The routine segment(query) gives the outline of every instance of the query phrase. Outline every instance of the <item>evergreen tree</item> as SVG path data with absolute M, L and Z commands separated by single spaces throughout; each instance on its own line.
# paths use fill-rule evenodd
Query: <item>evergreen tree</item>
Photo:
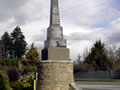
M 29 48 L 26 54 L 26 59 L 28 59 L 32 62 L 38 62 L 40 60 L 40 56 L 38 50 L 34 45 L 34 43 L 32 43 L 30 49 Z
M 5 57 L 6 58 L 14 56 L 13 55 L 13 49 L 12 51 L 13 48 L 12 41 L 10 37 L 8 32 L 5 32 L 2 36 L 2 41 L 4 45 Z
M 107 70 L 111 68 L 112 66 L 110 62 L 109 58 L 105 49 L 105 44 L 100 41 L 102 40 L 98 40 L 91 49 L 91 51 L 87 57 L 86 56 L 85 63 L 89 64 L 93 66 L 95 70 Z
M 22 58 L 22 57 L 24 54 L 26 50 L 26 46 L 27 44 L 25 40 L 25 37 L 21 31 L 20 27 L 16 27 L 12 33 L 11 34 L 12 41 L 14 48 L 13 47 L 14 54 L 14 58 L 20 58 L 18 59 Z
M 83 59 L 86 60 L 84 59 L 88 56 L 89 52 L 87 47 L 86 47 L 83 54 Z

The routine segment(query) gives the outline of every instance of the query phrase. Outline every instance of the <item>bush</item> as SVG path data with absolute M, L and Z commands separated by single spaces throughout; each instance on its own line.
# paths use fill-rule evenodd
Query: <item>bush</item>
M 0 90 L 12 90 L 12 89 L 9 84 L 8 78 L 6 74 L 2 72 L 0 72 Z
M 32 84 L 33 86 L 34 74 L 30 74 L 21 76 L 20 77 L 18 81 L 14 81 L 10 83 L 10 85 L 13 89 L 14 90 L 33 90 L 33 88 Z
M 10 82 L 10 86 L 14 89 L 12 90 L 22 90 L 23 86 L 23 84 L 19 81 L 13 81 L 15 82 Z
M 75 64 L 74 67 L 74 72 L 85 71 L 94 71 L 96 69 L 91 65 L 86 63 L 82 63 L 80 64 Z
M 22 62 L 18 59 L 14 58 L 15 59 L 11 58 L 6 58 L 2 60 L 0 60 L 0 70 L 4 72 L 6 71 L 6 73 L 9 69 L 14 68 L 18 69 L 17 70 L 21 71 L 21 66 L 22 68 L 21 63 Z
M 15 70 L 17 69 L 11 69 L 7 71 L 7 76 L 8 74 L 9 80 L 10 82 L 17 81 L 19 79 L 19 75 L 17 71 Z
M 20 77 L 19 81 L 23 82 L 24 83 L 28 83 L 33 84 L 34 76 L 33 74 L 28 74 L 30 75 L 25 75 Z
M 33 72 L 37 71 L 37 66 L 27 65 L 29 66 L 23 66 L 24 71 L 29 72 Z
M 33 90 L 33 88 L 31 84 L 27 83 L 26 83 L 24 84 L 23 85 L 23 90 Z
M 28 74 L 30 75 L 26 75 L 20 76 L 19 81 L 23 83 L 28 83 L 32 85 L 33 85 L 34 78 L 35 78 L 34 74 Z
M 36 62 L 29 59 L 22 59 L 21 61 L 24 66 L 31 65 L 36 66 L 37 65 L 39 61 L 36 61 Z
M 6 59 L 0 60 L 3 62 L 0 62 L 3 66 L 9 66 L 10 68 L 10 66 L 14 67 L 18 67 L 19 60 L 15 58 L 14 59 L 8 58 L 4 58 Z
M 39 62 L 34 62 L 31 60 L 27 59 L 23 59 L 21 60 L 22 66 L 22 68 L 24 71 L 31 72 L 37 71 L 37 63 Z
M 11 82 L 10 85 L 13 89 L 14 90 L 33 90 L 33 89 L 32 85 L 28 83 L 24 83 L 20 81 L 13 81 L 15 82 Z

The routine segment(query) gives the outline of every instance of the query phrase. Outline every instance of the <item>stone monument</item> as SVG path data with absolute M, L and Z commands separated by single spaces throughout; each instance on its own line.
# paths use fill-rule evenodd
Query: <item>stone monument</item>
M 70 49 L 66 48 L 66 41 L 63 37 L 63 31 L 61 25 L 60 27 L 60 22 L 59 11 L 58 0 L 51 0 L 51 4 L 50 15 L 50 25 L 48 29 L 47 30 L 47 39 L 44 43 L 44 49 L 42 51 L 42 60 L 69 60 L 69 50 Z
M 69 54 L 69 50 L 66 46 L 66 41 L 63 37 L 63 30 L 61 26 L 60 25 L 59 8 L 58 4 L 58 0 L 51 0 L 50 18 L 50 25 L 48 29 L 47 30 L 47 39 L 44 43 L 44 49 L 42 51 L 42 60 L 38 65 L 38 88 L 36 89 L 41 90 L 75 90 L 74 87 L 74 85 L 70 83 L 74 83 L 73 74 L 73 63 L 74 62 L 70 61 Z

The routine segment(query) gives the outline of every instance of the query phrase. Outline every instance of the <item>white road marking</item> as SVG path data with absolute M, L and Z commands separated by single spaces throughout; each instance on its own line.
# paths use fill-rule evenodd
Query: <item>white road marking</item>
M 79 90 L 90 90 L 88 89 L 93 90 L 91 89 L 96 90 L 98 89 L 99 90 L 120 90 L 120 85 L 86 85 L 88 84 L 84 85 L 77 84 L 78 87 L 82 89 Z

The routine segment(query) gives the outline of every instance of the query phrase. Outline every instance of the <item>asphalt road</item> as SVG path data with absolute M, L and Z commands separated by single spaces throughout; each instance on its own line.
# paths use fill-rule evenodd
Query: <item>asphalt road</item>
M 120 90 L 120 82 L 76 82 L 76 84 L 79 89 L 80 90 Z

